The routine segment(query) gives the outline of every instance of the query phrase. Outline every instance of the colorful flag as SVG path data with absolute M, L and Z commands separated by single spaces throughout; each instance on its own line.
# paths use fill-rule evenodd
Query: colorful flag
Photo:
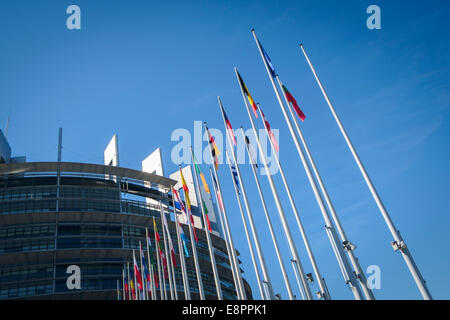
M 205 203 L 203 199 L 202 200 L 204 210 L 207 223 L 208 229 L 211 233 L 212 231 L 209 218 L 208 213 L 208 211 Z
M 237 145 L 236 139 L 230 122 L 225 112 L 223 107 L 220 104 L 221 110 L 222 112 L 225 120 L 227 131 L 230 136 L 232 139 L 234 143 L 234 145 Z
M 178 192 L 173 188 L 172 189 L 173 193 L 175 197 L 174 201 L 175 203 L 175 207 L 180 210 L 185 214 L 186 219 L 188 218 L 187 215 L 187 213 L 185 207 L 183 203 L 180 199 Z
M 155 240 L 159 251 L 160 256 L 162 260 L 163 267 L 166 278 L 168 278 L 167 269 L 167 263 L 164 251 L 163 250 L 161 245 L 161 241 L 157 228 L 156 224 L 154 219 L 153 218 L 155 236 Z
M 186 257 L 189 257 L 189 255 L 186 243 L 187 243 L 187 239 L 182 227 L 181 223 L 178 223 L 178 225 L 180 232 L 180 236 L 182 240 L 184 249 L 185 251 Z
M 185 194 L 185 196 L 187 207 L 190 212 L 191 208 L 191 207 L 189 195 L 189 189 L 184 178 L 181 168 L 179 168 L 182 185 L 183 190 Z
M 129 300 L 129 287 L 128 283 L 129 283 L 128 277 L 128 273 L 125 272 L 125 268 L 124 267 L 123 271 L 125 279 L 124 280 L 124 286 L 125 296 L 125 300 Z
M 210 191 L 205 179 L 205 178 L 201 170 L 197 164 L 197 160 L 194 153 L 193 154 L 193 150 L 191 150 L 194 161 L 194 166 L 197 173 L 201 178 L 202 182 L 204 188 L 207 193 L 210 193 Z
M 239 81 L 243 89 L 244 93 L 247 98 L 249 102 L 252 107 L 255 117 L 258 118 L 257 109 L 258 109 L 256 104 L 250 94 L 239 72 L 237 72 Z
M 130 280 L 130 285 L 132 292 L 132 296 L 133 300 L 137 300 L 136 299 L 135 289 L 133 279 Z
M 208 128 L 205 124 L 206 131 L 208 135 L 208 141 L 210 148 L 214 164 L 217 170 L 219 169 L 219 159 L 218 157 L 220 153 L 214 139 L 210 133 Z
M 273 79 L 274 78 L 276 77 L 276 72 L 274 67 L 268 55 L 264 49 L 259 41 L 260 40 L 257 40 L 263 54 L 265 60 L 269 68 L 269 70 Z
M 135 254 L 134 250 L 133 249 L 133 254 L 134 270 L 135 276 L 136 274 L 136 279 L 139 291 L 140 290 L 142 290 L 143 286 L 141 274 L 139 270 L 139 268 L 136 261 Z
M 221 208 L 222 212 L 224 212 L 224 207 L 223 205 L 221 196 L 216 179 L 215 179 L 214 175 L 212 175 L 214 187 L 217 197 L 219 204 Z
M 153 268 L 153 264 L 150 257 L 150 247 L 152 247 L 151 240 L 149 236 L 148 235 L 148 228 L 146 228 L 146 237 L 148 245 L 148 249 L 149 253 L 148 254 L 150 266 L 149 265 L 150 270 L 152 266 Z M 157 274 L 155 270 L 153 270 L 153 275 L 156 286 L 157 289 L 158 287 L 158 279 Z
M 252 150 L 248 136 L 245 136 L 245 141 L 248 147 L 249 152 L 249 156 L 250 162 L 254 167 L 255 165 L 255 168 L 259 168 L 258 167 L 257 161 L 254 160 L 252 156 Z
M 145 281 L 146 279 L 147 287 L 147 291 L 151 292 L 151 282 L 150 273 L 145 260 L 145 256 L 142 247 L 141 242 L 139 242 L 141 259 L 142 261 L 144 276 L 143 274 Z
M 306 120 L 305 119 L 305 116 L 301 109 L 299 107 L 295 99 L 292 95 L 284 85 L 282 85 L 282 88 L 285 95 L 287 99 L 292 105 L 297 114 L 302 121 Z
M 235 185 L 236 185 L 237 191 L 239 195 L 240 193 L 239 184 L 237 171 L 235 166 L 233 165 L 231 165 L 231 169 Z
M 264 114 L 260 108 L 262 116 L 267 128 L 268 134 L 277 152 L 279 152 L 279 146 L 277 140 L 276 140 L 274 135 L 267 120 L 266 119 Z
M 168 226 L 167 220 L 165 215 L 164 213 L 162 214 L 163 218 L 163 224 L 165 228 L 168 240 L 169 245 L 169 249 L 171 253 L 172 261 L 175 267 L 176 267 L 176 262 L 174 249 Z

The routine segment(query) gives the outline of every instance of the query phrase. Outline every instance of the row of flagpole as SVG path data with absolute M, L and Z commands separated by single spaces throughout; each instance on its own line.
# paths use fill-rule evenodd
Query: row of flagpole
M 253 35 L 288 128 L 325 223 L 325 231 L 345 282 L 351 290 L 356 300 L 371 300 L 375 298 L 354 251 L 356 247 L 348 238 L 315 163 L 297 119 L 305 120 L 305 116 L 292 95 L 281 81 L 267 53 L 252 30 Z M 320 271 L 279 158 L 279 146 L 260 105 L 255 103 L 242 77 L 235 67 L 236 76 L 260 156 L 283 229 L 283 234 L 289 246 L 290 258 L 300 293 L 304 299 L 310 300 L 314 299 L 309 283 L 314 279 L 305 272 L 284 210 L 259 138 L 253 117 L 258 118 L 258 112 L 275 157 L 277 168 L 280 173 L 292 213 L 296 221 L 319 288 L 316 296 L 320 299 L 331 299 L 325 280 Z M 156 224 L 153 219 L 158 273 L 150 259 L 150 250 L 151 242 L 146 228 L 147 260 L 143 257 L 142 247 L 140 243 L 141 268 L 137 265 L 134 249 L 133 254 L 134 285 L 127 266 L 123 273 L 123 298 L 157 299 L 157 287 L 160 299 L 169 299 L 166 288 L 166 279 L 168 280 L 170 300 L 178 300 L 178 296 L 175 272 L 176 263 L 174 250 L 163 206 L 160 202 L 161 226 L 163 234 L 164 250 L 162 248 Z M 225 152 L 248 245 L 261 299 L 275 300 L 275 295 L 264 256 L 263 248 L 260 241 L 234 148 L 237 144 L 233 129 L 224 109 L 221 99 L 218 96 L 218 103 L 226 134 L 230 152 Z M 185 300 L 191 300 L 191 287 L 187 273 L 187 267 L 185 258 L 189 257 L 186 237 L 179 219 L 179 214 L 183 215 L 188 226 L 192 258 L 195 269 L 199 299 L 205 300 L 205 294 L 197 251 L 198 238 L 195 230 L 188 189 L 180 166 L 181 187 L 177 190 L 172 186 L 172 202 L 178 246 L 178 251 Z M 424 280 L 399 232 L 395 227 L 369 177 L 331 103 L 304 48 L 299 45 L 309 65 L 331 111 L 394 239 L 392 245 L 396 251 L 400 251 L 424 299 L 432 299 Z M 238 299 L 245 300 L 247 296 L 234 243 L 218 174 L 220 152 L 205 122 L 204 126 L 210 149 L 211 163 L 210 174 L 218 210 L 217 214 L 223 234 L 236 293 Z M 194 168 L 195 190 L 209 254 L 217 299 L 224 299 L 216 260 L 207 208 L 203 198 L 199 176 L 200 176 L 205 193 L 211 193 L 191 147 L 191 158 Z M 278 244 L 277 235 L 273 227 L 256 169 L 258 160 L 252 158 L 249 140 L 241 127 L 242 138 L 244 139 L 256 185 L 288 295 L 291 300 L 295 298 Z M 119 283 L 117 280 L 117 293 L 120 298 Z M 184 201 L 178 191 L 183 189 Z M 143 274 L 147 281 L 142 281 Z

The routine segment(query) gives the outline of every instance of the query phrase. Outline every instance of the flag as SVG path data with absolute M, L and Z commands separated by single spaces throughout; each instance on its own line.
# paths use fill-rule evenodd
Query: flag
M 169 245 L 169 249 L 171 253 L 172 261 L 175 267 L 176 267 L 176 265 L 175 254 L 173 245 L 169 230 L 167 221 L 166 217 L 164 213 L 162 213 L 163 219 L 163 223 L 166 230 Z
M 129 300 L 129 295 L 128 276 L 127 272 L 126 274 L 124 269 L 123 271 L 124 275 L 124 278 L 125 276 L 124 283 L 125 299 L 128 300 Z
M 152 247 L 151 240 L 149 236 L 148 235 L 148 228 L 146 228 L 146 236 L 148 247 L 148 252 L 149 262 L 150 264 L 149 268 L 153 267 L 153 264 L 150 257 L 150 247 Z M 158 287 L 158 279 L 157 274 L 155 270 L 153 270 L 153 275 L 156 287 L 157 289 Z
M 205 203 L 203 199 L 202 200 L 204 210 L 207 223 L 208 227 L 208 229 L 211 233 L 212 231 L 209 218 L 208 215 L 208 211 Z
M 189 257 L 189 253 L 188 252 L 186 242 L 187 244 L 187 239 L 182 227 L 181 223 L 178 223 L 179 230 L 180 232 L 180 236 L 182 240 L 184 249 L 186 254 L 186 257 Z
M 219 204 L 222 210 L 223 213 L 224 211 L 224 207 L 223 205 L 221 196 L 216 179 L 215 179 L 214 175 L 212 175 L 214 187 Z
M 214 140 L 214 139 L 210 133 L 208 128 L 205 124 L 206 131 L 208 135 L 208 142 L 210 146 L 211 153 L 213 160 L 215 166 L 218 171 L 219 168 L 219 161 L 218 157 L 220 153 Z
M 274 135 L 267 120 L 266 119 L 264 114 L 260 108 L 262 116 L 267 128 L 268 134 L 277 152 L 279 152 L 279 146 L 277 140 L 276 140 Z
M 239 185 L 238 177 L 236 167 L 233 165 L 231 165 L 231 169 L 235 185 L 236 185 L 237 190 L 238 194 L 240 194 Z
M 182 185 L 183 190 L 184 190 L 187 207 L 190 212 L 191 209 L 189 194 L 189 189 L 185 181 L 181 168 L 179 168 Z
M 248 136 L 245 136 L 245 141 L 248 147 L 250 162 L 255 168 L 259 168 L 258 167 L 257 161 L 253 160 L 252 154 L 252 150 Z
M 292 95 L 284 85 L 282 85 L 282 88 L 287 100 L 291 103 L 294 109 L 301 120 L 303 121 L 305 120 L 305 116 L 301 109 L 299 107 L 295 99 Z
M 250 104 L 251 105 L 256 118 L 258 118 L 257 109 L 258 109 L 257 106 L 249 92 L 239 72 L 237 72 L 238 78 L 244 93 L 248 100 Z
M 132 278 L 130 281 L 130 288 L 131 286 L 133 300 L 136 300 L 136 297 L 134 283 Z
M 225 120 L 227 131 L 230 137 L 232 137 L 235 146 L 236 145 L 237 145 L 236 139 L 230 122 L 222 106 L 223 105 L 220 105 L 221 109 L 222 112 Z
M 153 218 L 154 225 L 155 239 L 159 252 L 161 259 L 162 259 L 163 267 L 166 278 L 168 278 L 167 271 L 167 264 L 165 254 L 163 250 L 161 245 L 161 241 L 157 228 L 156 224 L 154 219 Z
M 265 60 L 269 68 L 269 70 L 273 79 L 274 78 L 276 77 L 276 72 L 274 67 L 267 53 L 264 49 L 259 41 L 260 40 L 257 40 L 263 54 Z
M 178 192 L 173 188 L 172 189 L 173 193 L 175 196 L 174 203 L 175 201 L 175 207 L 180 210 L 186 215 L 186 219 L 188 218 L 187 215 L 185 207 L 183 203 L 180 199 Z
M 194 161 L 194 166 L 197 173 L 201 178 L 202 182 L 204 188 L 207 193 L 210 193 L 210 191 L 205 179 L 205 178 L 201 170 L 197 164 L 198 161 L 197 160 L 195 156 L 195 155 L 192 150 L 191 150 Z
M 142 247 L 141 242 L 139 242 L 141 259 L 142 261 L 144 275 L 143 276 L 147 283 L 147 291 L 151 292 L 151 282 L 150 273 L 145 260 L 145 256 Z
M 134 272 L 136 276 L 136 279 L 139 291 L 140 290 L 142 290 L 143 286 L 141 274 L 139 270 L 139 268 L 136 261 L 134 250 L 133 251 L 133 256 L 134 268 Z
M 192 214 L 190 203 L 189 194 L 189 189 L 185 181 L 181 168 L 180 167 L 180 172 L 183 189 L 185 195 L 186 203 L 187 203 L 188 213 L 194 234 L 196 241 L 197 243 L 198 241 L 194 225 L 194 220 Z

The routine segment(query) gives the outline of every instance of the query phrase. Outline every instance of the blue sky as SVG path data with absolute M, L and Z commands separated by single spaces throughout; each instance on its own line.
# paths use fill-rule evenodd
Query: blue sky
M 2 1 L 0 5 L 0 120 L 3 129 L 11 107 L 11 120 L 8 137 L 15 156 L 26 155 L 29 161 L 47 161 L 56 159 L 57 127 L 63 127 L 63 161 L 102 163 L 104 149 L 114 133 L 118 133 L 121 166 L 140 169 L 140 161 L 160 145 L 167 171 L 175 171 L 177 166 L 171 162 L 170 151 L 175 144 L 169 139 L 176 128 L 193 129 L 193 121 L 207 121 L 210 127 L 223 129 L 216 97 L 220 94 L 233 127 L 250 126 L 233 69 L 237 66 L 255 100 L 261 103 L 272 127 L 280 129 L 280 157 L 322 274 L 326 280 L 333 299 L 352 299 L 352 294 L 344 283 L 323 228 L 324 222 L 286 126 L 250 31 L 254 27 L 283 81 L 300 104 L 307 117 L 302 128 L 323 179 L 350 240 L 358 246 L 356 253 L 364 269 L 373 264 L 381 267 L 381 289 L 373 292 L 378 299 L 417 299 L 421 297 L 402 259 L 390 246 L 391 237 L 298 46 L 303 43 L 384 203 L 405 239 L 435 299 L 450 299 L 450 258 L 448 254 L 450 220 L 447 200 L 450 190 L 449 113 L 450 107 L 449 73 L 448 2 L 402 1 L 302 1 L 171 1 L 65 1 Z M 271 242 L 265 235 L 268 231 L 249 167 L 241 166 L 258 230 L 263 240 L 264 251 L 275 291 L 287 296 Z M 253 288 L 255 298 L 259 297 L 228 168 L 222 167 L 220 173 L 235 240 L 241 253 L 246 276 Z M 266 179 L 261 180 L 286 263 L 289 258 L 287 246 Z M 70 31 L 66 27 L 66 9 L 72 3 L 81 7 L 82 29 Z M 305 270 L 312 273 L 295 221 L 289 211 L 286 196 L 282 196 Z M 381 30 L 368 30 L 366 8 L 375 3 L 381 8 Z M 299 296 L 292 271 L 288 268 L 295 293 Z M 278 174 L 274 179 L 283 195 L 281 180 Z

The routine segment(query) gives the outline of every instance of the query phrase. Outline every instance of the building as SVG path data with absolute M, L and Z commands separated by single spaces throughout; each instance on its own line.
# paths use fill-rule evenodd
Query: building
M 6 139 L 2 139 L 2 148 L 9 152 L 7 157 L 3 156 L 0 165 L 0 299 L 117 299 L 117 283 L 122 290 L 122 271 L 127 262 L 132 262 L 133 249 L 139 250 L 139 242 L 145 243 L 145 227 L 149 228 L 149 234 L 153 235 L 153 216 L 161 233 L 161 224 L 159 207 L 155 202 L 161 201 L 169 218 L 173 218 L 172 198 L 168 191 L 177 181 L 157 174 L 110 165 L 66 162 L 12 162 Z M 211 235 L 224 299 L 237 299 L 225 242 L 217 232 Z M 197 249 L 206 299 L 216 299 L 216 292 L 204 229 L 197 228 L 198 241 Z M 183 283 L 180 268 L 175 223 L 169 219 L 169 227 L 179 266 L 175 268 L 178 297 L 184 299 Z M 199 299 L 192 253 L 186 262 L 192 299 Z M 80 267 L 81 289 L 70 288 L 67 282 L 73 265 Z M 247 296 L 251 300 L 251 289 L 244 279 Z M 155 257 L 154 237 L 150 254 Z M 183 226 L 185 234 L 189 234 L 187 226 Z

